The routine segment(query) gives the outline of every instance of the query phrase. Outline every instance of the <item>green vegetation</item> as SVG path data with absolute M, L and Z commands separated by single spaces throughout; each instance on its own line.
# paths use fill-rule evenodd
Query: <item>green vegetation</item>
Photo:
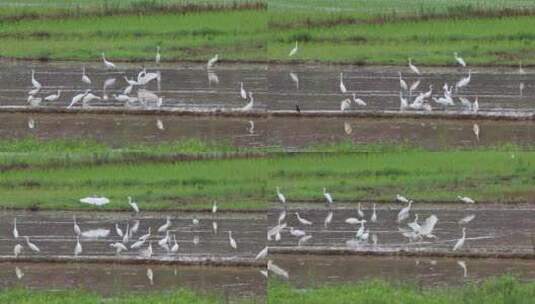
M 431 288 L 424 288 L 408 285 L 397 285 L 380 281 L 369 281 L 353 284 L 326 286 L 309 289 L 296 289 L 285 284 L 271 280 L 268 291 L 268 302 L 280 304 L 299 304 L 303 303 L 312 304 L 332 304 L 366 303 L 370 304 L 389 303 L 433 304 L 467 303 L 476 304 L 492 304 L 515 303 L 520 304 L 535 303 L 535 282 L 524 283 L 512 277 L 506 276 L 495 279 L 490 279 L 480 284 L 473 283 L 464 287 L 450 288 L 439 287 Z
M 472 65 L 516 65 L 521 60 L 525 65 L 534 64 L 535 2 L 522 0 L 502 1 L 439 0 L 435 1 L 411 0 L 405 1 L 365 0 L 342 1 L 328 0 L 210 1 L 147 0 L 69 1 L 65 0 L 49 1 L 26 0 L 18 6 L 0 5 L 0 56 L 27 59 L 56 60 L 99 60 L 102 51 L 113 61 L 153 61 L 156 45 L 162 46 L 162 61 L 203 61 L 218 53 L 222 60 L 239 61 L 310 61 L 364 64 L 406 64 L 407 57 L 413 57 L 416 65 L 455 65 L 452 54 L 456 50 Z M 300 41 L 300 51 L 291 59 L 287 55 L 295 41 Z
M 12 289 L 8 290 L 4 290 L 0 292 L 0 302 L 8 304 L 14 303 L 21 304 L 39 304 L 43 303 L 54 304 L 99 304 L 103 303 L 116 304 L 148 304 L 167 303 L 172 304 L 176 303 L 201 304 L 209 304 L 224 303 L 215 296 L 205 295 L 200 295 L 185 289 L 181 289 L 176 291 L 163 293 L 153 293 L 118 296 L 107 298 L 91 293 L 80 291 L 38 291 L 26 289 Z M 237 303 L 249 303 L 246 301 L 237 301 Z
M 326 186 L 338 201 L 376 200 L 390 202 L 396 193 L 403 193 L 420 202 L 456 201 L 456 194 L 468 195 L 481 202 L 530 202 L 535 195 L 533 188 L 535 172 L 535 152 L 512 146 L 485 148 L 471 151 L 459 150 L 432 152 L 416 148 L 375 145 L 355 145 L 345 144 L 313 147 L 309 151 L 328 151 L 293 154 L 273 152 L 247 157 L 233 157 L 236 148 L 191 141 L 149 146 L 127 147 L 116 151 L 98 143 L 62 141 L 43 143 L 33 140 L 3 143 L 0 168 L 3 172 L 0 176 L 0 207 L 43 209 L 71 209 L 92 208 L 78 203 L 79 198 L 95 194 L 108 196 L 113 202 L 102 209 L 108 210 L 127 209 L 126 196 L 133 196 L 144 210 L 191 209 L 209 209 L 213 200 L 219 200 L 222 209 L 262 209 L 275 200 L 274 189 L 279 185 L 290 201 L 322 202 L 321 189 Z M 229 153 L 214 153 L 222 150 Z

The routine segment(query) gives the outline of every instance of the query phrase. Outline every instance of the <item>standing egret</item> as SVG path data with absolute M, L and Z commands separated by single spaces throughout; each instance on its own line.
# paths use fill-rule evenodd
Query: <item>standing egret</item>
M 128 203 L 132 208 L 135 211 L 136 215 L 140 211 L 138 206 L 136 202 L 132 200 L 132 197 L 130 196 L 128 196 Z
M 478 96 L 476 96 L 475 100 L 472 105 L 472 111 L 475 113 L 477 113 L 479 109 Z
M 304 218 L 300 217 L 300 216 L 298 212 L 295 212 L 295 214 L 299 222 L 304 225 L 312 225 L 312 222 Z
M 82 69 L 82 82 L 87 83 L 85 84 L 91 85 L 91 81 L 89 77 L 86 74 L 85 64 L 84 66 L 83 64 Z
M 13 253 L 14 251 L 14 256 L 17 257 L 19 256 L 17 255 L 20 255 L 23 249 L 23 246 L 19 244 L 17 244 L 14 246 Z
M 90 90 L 88 89 L 83 93 L 81 93 L 76 95 L 72 98 L 71 102 L 67 107 L 67 109 L 73 108 L 72 107 L 83 99 L 86 95 L 90 93 Z
M 471 69 L 470 69 L 468 74 L 469 75 L 459 80 L 456 84 L 456 89 L 458 89 L 466 86 L 470 83 L 471 79 Z
M 19 233 L 17 227 L 17 220 L 15 217 L 13 223 L 13 228 L 12 233 L 14 238 L 17 239 L 19 237 Z
M 165 127 L 162 120 L 161 119 L 157 119 L 156 122 L 156 126 L 158 130 L 163 131 L 165 130 Z
M 268 253 L 268 248 L 267 246 L 265 247 L 256 255 L 255 260 L 263 259 L 267 257 Z
M 457 52 L 454 52 L 454 57 L 458 64 L 459 64 L 463 67 L 466 67 L 466 63 L 463 58 L 459 57 Z
M 363 218 L 364 216 L 364 214 L 362 210 L 361 209 L 361 204 L 359 201 L 357 211 L 359 217 Z
M 151 268 L 147 268 L 147 270 L 146 275 L 150 283 L 150 285 L 154 285 L 154 281 L 153 280 L 154 276 L 153 272 Z
M 115 63 L 114 65 L 112 62 L 106 60 L 105 55 L 103 52 L 102 55 L 101 53 L 102 59 L 104 64 L 107 69 L 116 69 Z
M 295 84 L 296 85 L 296 89 L 299 89 L 299 79 L 296 73 L 292 72 L 290 72 L 289 75 L 291 79 Z
M 40 250 L 35 244 L 30 242 L 29 237 L 30 236 L 25 236 L 26 242 L 28 246 L 32 251 L 36 252 L 40 252 Z
M 240 94 L 241 98 L 246 100 L 247 98 L 247 94 L 244 88 L 243 83 L 244 82 L 240 82 Z
M 115 242 L 115 243 L 110 244 L 110 247 L 112 247 L 116 249 L 116 255 L 118 255 L 123 251 L 127 251 L 127 247 L 123 244 L 119 242 Z M 131 249 L 133 247 L 132 245 Z
M 296 40 L 294 48 L 290 49 L 292 50 L 290 51 L 288 56 L 291 57 L 295 55 L 297 53 L 298 49 L 298 43 Z
M 457 260 L 457 264 L 463 269 L 463 277 L 466 278 L 467 276 L 467 267 L 465 261 L 463 261 L 459 260 L 458 262 Z
M 283 204 L 284 206 L 286 203 L 286 199 L 284 195 L 280 190 L 280 188 L 278 185 L 276 188 L 277 195 L 279 202 Z
M 138 230 L 140 225 L 140 221 L 138 220 L 136 220 L 130 230 L 130 234 L 131 238 L 135 233 L 137 233 Z
M 267 264 L 267 270 L 272 272 L 277 275 L 286 279 L 287 280 L 289 279 L 289 275 L 287 271 L 275 264 L 270 260 L 269 260 Z
M 177 235 L 173 234 L 173 239 L 174 243 L 170 251 L 174 253 L 178 252 L 179 246 L 178 242 L 177 244 L 176 236 Z
M 116 222 L 115 227 L 116 233 L 119 237 L 123 237 L 124 235 L 122 230 Z
M 170 225 L 171 225 L 171 221 L 170 216 L 167 216 L 166 223 L 160 226 L 157 231 L 161 233 L 162 232 L 163 232 L 167 231 Z
M 472 104 L 467 98 L 463 97 L 459 97 L 459 101 L 460 100 L 462 105 L 466 111 L 471 111 L 472 109 Z
M 15 266 L 15 273 L 16 275 L 18 280 L 21 280 L 24 275 L 24 274 L 21 269 L 17 266 L 16 268 Z
M 252 92 L 248 92 L 249 97 L 250 101 L 244 106 L 241 108 L 239 109 L 242 111 L 248 111 L 252 110 L 252 109 L 254 105 L 254 101 L 253 94 Z
M 34 88 L 39 89 L 42 87 L 41 83 L 36 80 L 35 77 L 35 70 L 32 69 L 31 74 L 31 81 Z
M 345 111 L 350 109 L 351 101 L 349 98 L 347 98 L 343 100 L 340 105 L 340 111 L 344 112 Z
M 283 221 L 285 220 L 287 213 L 286 215 L 286 210 L 282 210 L 280 214 L 279 213 L 278 222 L 279 226 L 282 222 Z
M 152 243 L 153 242 L 149 241 L 149 245 L 146 249 L 141 252 L 141 256 L 145 258 L 150 258 L 152 255 L 153 254 Z
M 31 90 L 28 92 L 28 95 L 35 95 L 42 89 L 40 88 L 36 88 Z
M 29 95 L 27 101 L 32 107 L 36 107 L 40 105 L 42 101 L 42 98 L 40 97 L 36 97 L 32 95 Z
M 215 55 L 215 56 L 208 60 L 207 64 L 207 68 L 209 69 L 213 67 L 215 63 L 219 60 L 218 54 Z
M 167 229 L 165 237 L 161 239 L 158 241 L 158 245 L 161 247 L 164 247 L 168 245 L 170 241 L 170 231 L 168 230 Z
M 297 237 L 301 237 L 307 234 L 306 233 L 306 232 L 302 230 L 296 229 L 293 228 L 295 227 L 290 227 L 290 234 L 293 236 Z
M 339 83 L 340 90 L 342 93 L 346 93 L 347 91 L 347 90 L 343 82 L 343 74 L 341 71 L 340 76 L 340 85 Z
M 148 231 L 147 234 L 145 234 L 139 237 L 139 240 L 144 241 L 146 241 L 151 235 L 151 227 L 148 227 Z
M 129 231 L 129 223 L 127 223 L 127 226 L 125 231 L 124 234 L 122 241 L 124 244 L 128 243 L 129 239 L 130 232 Z
M 346 135 L 350 135 L 352 132 L 352 127 L 350 123 L 346 121 L 345 123 L 344 121 L 344 131 Z
M 325 218 L 324 221 L 324 227 L 327 228 L 327 227 L 331 222 L 333 217 L 333 213 L 334 212 L 330 211 L 329 212 Z
M 401 71 L 398 72 L 399 76 L 400 88 L 403 90 L 407 91 L 408 89 L 407 83 L 402 79 L 402 75 Z
M 254 134 L 254 128 L 255 126 L 254 121 L 250 120 L 249 119 L 248 124 L 249 124 L 247 128 L 246 129 L 249 134 Z
M 427 92 L 423 93 L 423 98 L 425 98 L 423 99 L 428 98 L 432 96 L 432 93 L 433 85 L 429 85 L 429 90 Z
M 57 94 L 52 94 L 45 97 L 44 100 L 50 102 L 57 101 L 59 99 L 61 92 L 61 90 L 59 90 L 58 89 Z
M 463 227 L 462 230 L 462 236 L 457 242 L 453 248 L 453 251 L 457 251 L 459 249 L 464 245 L 466 234 L 466 227 Z
M 140 239 L 130 246 L 130 249 L 136 249 L 141 248 L 141 246 L 147 241 L 145 240 Z M 115 244 L 119 244 L 123 245 L 122 244 L 118 242 L 116 243 L 115 243 L 109 246 L 115 247 L 117 249 L 117 247 L 115 246 L 119 246 L 117 245 L 113 245 Z
M 397 222 L 400 223 L 405 220 L 409 217 L 410 211 L 412 204 L 412 200 L 408 202 L 408 206 L 402 208 L 398 214 L 397 218 Z
M 323 188 L 323 192 L 324 198 L 325 198 L 328 205 L 332 205 L 333 203 L 333 199 L 331 195 L 331 194 L 326 191 L 326 187 Z
M 161 46 L 157 46 L 157 49 L 155 59 L 156 64 L 159 64 L 161 60 L 160 47 Z
M 519 62 L 519 66 L 518 73 L 521 74 L 526 74 L 526 73 L 522 66 L 522 61 Z
M 414 65 L 412 63 L 412 59 L 410 58 L 409 57 L 408 62 L 409 68 L 415 73 L 418 75 L 422 74 L 421 73 L 419 69 Z
M 364 102 L 361 98 L 357 98 L 355 93 L 352 94 L 353 100 L 353 102 L 358 106 L 365 106 L 367 105 L 366 102 Z
M 459 225 L 464 225 L 472 221 L 476 216 L 475 214 L 472 214 L 464 217 L 460 220 L 458 222 Z
M 376 223 L 377 221 L 376 206 L 375 202 L 373 205 L 373 212 L 371 217 L 370 220 L 372 223 Z
M 478 124 L 476 123 L 474 123 L 473 127 L 473 131 L 475 135 L 478 142 L 479 142 L 480 138 L 479 136 L 480 132 L 480 129 Z
M 421 82 L 422 81 L 418 80 L 414 82 L 413 82 L 410 87 L 409 90 L 409 95 L 414 91 L 417 89 Z
M 192 224 L 195 225 L 199 225 L 199 219 L 195 216 L 192 220 Z
M 409 106 L 408 100 L 402 96 L 404 95 L 402 94 L 401 90 L 399 94 L 400 98 L 400 111 L 405 111 Z
M 217 201 L 214 200 L 213 203 L 211 212 L 213 213 L 211 214 L 216 214 L 216 213 L 218 209 Z
M 78 235 L 77 237 L 77 241 L 74 251 L 74 256 L 76 257 L 80 254 L 82 253 L 82 248 Z
M 360 224 L 359 230 L 358 228 L 356 235 L 356 238 L 359 239 L 363 236 L 365 228 L 364 226 L 365 222 L 366 221 L 361 221 Z
M 232 236 L 232 231 L 228 231 L 228 236 L 230 245 L 233 249 L 237 249 L 237 244 L 235 240 Z
M 81 230 L 78 224 L 77 223 L 76 218 L 73 214 L 73 229 L 76 236 L 80 236 L 81 234 Z
M 465 196 L 462 196 L 458 195 L 457 198 L 464 203 L 469 204 L 474 204 L 475 202 L 474 200 L 469 197 Z
M 34 129 L 35 127 L 35 120 L 31 117 L 29 117 L 28 120 L 28 128 L 30 129 Z

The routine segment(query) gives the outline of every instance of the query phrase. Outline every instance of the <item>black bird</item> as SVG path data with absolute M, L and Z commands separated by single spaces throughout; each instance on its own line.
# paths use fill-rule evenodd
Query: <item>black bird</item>
M 299 113 L 301 112 L 300 108 L 298 104 L 296 104 L 296 112 Z

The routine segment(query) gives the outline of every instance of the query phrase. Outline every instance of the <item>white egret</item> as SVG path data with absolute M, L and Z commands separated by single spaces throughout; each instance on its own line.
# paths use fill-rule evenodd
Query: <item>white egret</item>
M 86 95 L 90 93 L 90 90 L 88 89 L 83 93 L 81 93 L 76 95 L 72 98 L 71 102 L 67 107 L 68 109 L 72 107 L 76 104 L 80 102 Z
M 327 215 L 324 220 L 324 227 L 327 228 L 327 227 L 331 222 L 333 217 L 333 213 L 331 210 Z
M 409 89 L 409 93 L 411 93 L 417 89 L 421 82 L 422 81 L 418 80 L 414 82 L 413 82 L 410 87 Z
M 397 222 L 400 223 L 405 220 L 409 217 L 410 211 L 412 204 L 412 200 L 408 202 L 408 206 L 402 208 L 398 214 L 397 218 Z
M 467 267 L 465 261 L 463 261 L 459 260 L 458 262 L 457 260 L 457 264 L 463 269 L 463 277 L 466 278 L 467 276 Z
M 458 195 L 457 198 L 464 203 L 469 204 L 474 204 L 475 202 L 474 200 L 469 197 L 465 196 L 462 196 Z
M 364 216 L 364 214 L 362 210 L 361 209 L 361 204 L 359 201 L 357 211 L 359 217 L 363 218 Z
M 249 97 L 250 101 L 244 106 L 241 108 L 239 109 L 242 111 L 248 111 L 252 110 L 252 109 L 254 105 L 254 101 L 253 94 L 252 92 L 248 92 Z
M 147 234 L 145 234 L 139 237 L 139 240 L 146 241 L 151 235 L 151 227 L 148 227 L 148 231 Z
M 85 238 L 93 239 L 104 238 L 108 237 L 110 233 L 110 230 L 108 229 L 103 229 L 99 228 L 97 229 L 96 229 L 84 231 L 81 234 L 82 237 Z
M 378 239 L 377 234 L 372 234 L 372 243 L 375 247 L 378 243 Z
M 167 229 L 165 237 L 161 239 L 158 241 L 158 245 L 161 247 L 164 247 L 169 244 L 170 240 L 170 231 L 168 230 Z
M 195 235 L 193 238 L 192 243 L 195 245 L 193 246 L 197 246 L 199 244 L 200 240 L 200 239 L 199 235 Z
M 171 221 L 170 216 L 167 216 L 167 218 L 165 224 L 164 224 L 159 227 L 157 231 L 161 233 L 162 232 L 163 232 L 167 231 L 171 224 Z
M 17 227 L 17 220 L 15 217 L 13 223 L 13 228 L 12 233 L 14 238 L 17 239 L 19 237 L 19 233 Z
M 312 222 L 306 219 L 301 217 L 298 212 L 295 212 L 296 217 L 301 224 L 306 225 L 312 225 Z
M 128 243 L 129 239 L 129 233 L 130 235 L 129 228 L 129 223 L 127 223 L 127 226 L 123 236 L 122 242 L 125 244 Z
M 460 220 L 458 222 L 459 225 L 464 225 L 472 221 L 476 216 L 475 214 L 472 214 L 464 217 Z
M 348 135 L 350 135 L 352 132 L 352 127 L 350 123 L 348 122 L 344 122 L 344 132 Z
M 469 75 L 459 80 L 456 84 L 456 89 L 458 89 L 466 86 L 470 83 L 471 79 L 471 69 L 470 69 L 468 74 Z
M 291 49 L 288 56 L 291 57 L 295 55 L 297 53 L 298 49 L 298 43 L 296 40 L 294 48 Z
M 39 89 L 42 87 L 41 83 L 36 80 L 35 77 L 35 70 L 32 69 L 31 74 L 31 81 L 34 88 Z
M 345 219 L 345 223 L 352 225 L 355 225 L 360 224 L 364 222 L 365 224 L 366 220 L 362 219 L 363 220 L 360 220 L 356 218 L 350 217 Z
M 126 246 L 123 244 L 119 242 L 115 242 L 115 243 L 110 244 L 110 247 L 112 247 L 116 249 L 116 255 L 119 255 L 122 251 L 126 251 L 128 250 Z
M 295 84 L 296 85 L 296 89 L 299 89 L 299 79 L 296 73 L 292 72 L 290 72 L 289 75 L 291 79 Z
M 82 248 L 78 235 L 77 237 L 77 241 L 74 251 L 74 256 L 76 257 L 80 254 L 82 253 Z
M 478 124 L 476 123 L 474 123 L 473 127 L 473 131 L 475 135 L 478 142 L 479 142 L 480 138 L 479 136 L 480 134 L 480 129 Z
M 237 249 L 237 244 L 235 240 L 232 236 L 232 231 L 228 231 L 228 236 L 230 245 L 233 249 Z
M 250 134 L 254 134 L 254 128 L 255 126 L 254 121 L 250 120 L 249 119 L 248 124 L 249 124 L 247 128 L 246 128 L 248 133 Z
M 476 96 L 475 100 L 472 105 L 472 111 L 476 113 L 477 113 L 479 109 L 478 96 Z
M 207 65 L 207 67 L 208 69 L 213 67 L 215 63 L 219 60 L 218 54 L 216 54 L 216 55 L 212 57 L 212 58 L 208 60 Z
M 428 98 L 432 96 L 432 92 L 433 86 L 431 85 L 429 85 L 429 90 L 424 93 L 423 92 L 423 97 L 426 98 Z
M 36 107 L 40 105 L 42 101 L 42 98 L 40 97 L 36 97 L 32 95 L 29 95 L 27 101 L 32 107 Z
M 15 273 L 17 277 L 18 280 L 21 280 L 24 275 L 24 274 L 21 269 L 17 266 L 15 268 Z
M 40 250 L 35 244 L 30 242 L 29 236 L 25 236 L 26 242 L 28 246 L 32 251 L 36 252 L 40 252 Z
M 272 237 L 277 234 L 283 229 L 286 228 L 287 224 L 286 223 L 282 223 L 275 226 L 268 230 L 267 235 L 267 240 L 272 240 Z
M 397 194 L 396 197 L 396 201 L 403 203 L 409 203 L 409 199 L 408 199 L 405 197 L 399 194 Z
M 454 103 L 453 99 L 449 96 L 445 96 L 443 97 L 438 97 L 440 98 L 433 97 L 432 99 L 438 104 L 440 104 L 446 106 L 450 106 L 454 105 Z
M 124 235 L 122 230 L 116 222 L 115 227 L 116 233 L 119 237 L 123 237 Z
M 107 69 L 116 69 L 116 65 L 111 62 L 106 60 L 105 55 L 103 52 L 102 55 L 101 53 L 102 59 L 104 64 Z
M 156 125 L 157 129 L 161 131 L 165 130 L 165 127 L 162 120 L 161 119 L 157 119 L 156 121 Z
M 453 248 L 453 251 L 456 251 L 460 249 L 464 245 L 466 234 L 466 227 L 463 227 L 462 230 L 462 237 L 458 240 Z
M 240 82 L 240 95 L 242 99 L 247 99 L 247 94 L 244 88 L 243 83 L 244 82 Z
M 518 73 L 521 74 L 526 74 L 526 73 L 522 66 L 522 61 L 519 62 L 519 66 Z
M 465 109 L 465 110 L 470 111 L 472 110 L 472 104 L 467 98 L 463 97 L 459 97 L 459 99 L 462 105 Z
M 270 259 L 267 264 L 267 270 L 270 271 L 275 274 L 286 279 L 289 279 L 289 275 L 288 272 L 272 262 Z
M 40 88 L 36 88 L 31 90 L 28 92 L 28 95 L 35 95 L 42 89 Z
M 14 256 L 17 257 L 19 256 L 17 255 L 20 255 L 23 249 L 23 246 L 19 244 L 17 244 L 14 246 L 13 253 L 14 251 Z
M 153 254 L 152 243 L 153 242 L 149 241 L 149 245 L 146 249 L 141 252 L 141 256 L 145 258 L 150 258 L 152 255 Z
M 138 230 L 140 225 L 140 221 L 138 220 L 136 220 L 130 230 L 130 236 L 132 236 L 136 233 L 137 233 Z
M 306 233 L 304 230 L 302 230 L 293 228 L 295 227 L 290 227 L 290 234 L 295 237 L 301 237 L 307 234 Z
M 349 98 L 345 98 L 347 99 L 342 100 L 340 104 L 340 111 L 342 111 L 342 112 L 350 109 L 351 104 L 351 100 Z
M 277 195 L 279 202 L 283 204 L 283 205 L 286 204 L 286 199 L 284 195 L 280 190 L 280 188 L 278 185 L 276 188 Z
M 117 95 L 113 94 L 115 95 L 111 95 L 115 98 L 114 99 L 120 102 L 127 102 L 131 99 L 130 98 L 129 96 L 125 94 L 121 94 Z
M 280 214 L 279 213 L 278 221 L 279 226 L 283 220 L 284 221 L 286 217 L 287 213 L 286 215 L 286 210 L 282 210 Z
M 269 274 L 268 276 L 268 271 L 266 270 L 260 270 L 260 273 L 266 278 L 268 278 Z
M 146 275 L 150 283 L 150 285 L 154 285 L 154 280 L 153 282 L 154 276 L 153 272 L 151 268 L 147 268 L 147 270 Z
M 339 83 L 340 90 L 342 93 L 346 93 L 347 91 L 346 87 L 343 82 L 343 74 L 341 71 L 340 76 L 340 85 Z
M 255 260 L 263 259 L 267 257 L 268 253 L 268 248 L 267 246 L 265 247 L 256 255 Z
M 412 59 L 410 58 L 409 57 L 408 62 L 409 68 L 415 73 L 419 75 L 421 74 L 419 69 L 414 65 L 412 63 Z
M 298 240 L 298 245 L 299 247 L 303 245 L 305 243 L 313 237 L 310 235 L 306 235 L 302 237 Z
M 115 85 L 116 81 L 116 78 L 109 78 L 105 80 L 103 86 L 103 90 L 106 91 L 106 89 L 111 87 Z
M 326 191 L 326 187 L 323 188 L 323 192 L 324 198 L 325 198 L 328 205 L 332 205 L 333 203 L 333 199 L 331 195 L 331 194 Z
M 61 92 L 61 90 L 59 90 L 58 89 L 57 94 L 52 94 L 45 97 L 44 100 L 50 102 L 56 101 L 60 98 Z
M 365 228 L 364 225 L 365 223 L 366 222 L 362 221 L 360 222 L 360 226 L 356 233 L 356 238 L 359 239 L 363 236 Z
M 398 71 L 399 76 L 400 88 L 403 90 L 407 91 L 408 89 L 407 83 L 402 79 L 402 75 L 401 71 Z
M 217 85 L 219 84 L 219 78 L 217 74 L 212 70 L 208 70 L 207 74 L 208 78 L 208 83 L 210 87 L 212 84 L 213 83 Z
M 413 222 L 408 223 L 408 225 L 413 231 L 418 232 L 420 231 L 421 227 L 418 223 L 418 214 L 415 214 L 415 217 Z
M 405 111 L 409 106 L 408 101 L 405 97 L 404 99 L 403 95 L 401 91 L 399 95 L 400 97 L 400 111 Z
M 76 236 L 80 236 L 81 234 L 81 230 L 78 224 L 77 223 L 76 218 L 73 214 L 73 229 Z
M 29 117 L 28 120 L 28 128 L 30 129 L 34 129 L 35 127 L 35 122 L 33 118 L 31 117 Z
M 364 102 L 361 98 L 357 98 L 355 93 L 352 94 L 353 100 L 353 102 L 358 106 L 365 106 L 367 105 L 365 101 Z
M 214 214 L 217 212 L 218 208 L 217 200 L 216 202 L 214 199 L 211 211 L 213 215 Z
M 199 225 L 199 219 L 196 217 L 195 216 L 192 220 L 192 224 L 195 225 Z
M 433 214 L 434 215 L 429 216 L 420 227 L 418 232 L 419 236 L 427 237 L 428 238 L 437 238 L 432 233 L 436 224 L 437 224 L 438 220 L 438 218 Z
M 82 69 L 82 82 L 87 83 L 85 84 L 91 85 L 91 83 L 92 83 L 90 79 L 86 74 L 85 64 L 84 66 L 83 64 Z
M 172 246 L 170 251 L 174 253 L 178 252 L 179 248 L 179 244 L 177 243 L 176 236 L 177 235 L 173 234 L 173 242 L 174 242 L 173 246 Z
M 143 246 L 146 241 L 147 240 L 139 240 L 135 242 L 130 246 L 130 249 L 137 249 L 142 247 L 140 246 Z
M 159 64 L 161 60 L 160 47 L 161 46 L 157 46 L 156 54 L 155 59 L 156 64 Z
M 130 196 L 128 196 L 128 203 L 132 208 L 135 212 L 135 213 L 139 213 L 140 211 L 138 206 L 136 202 L 132 200 L 132 197 Z
M 454 57 L 455 59 L 458 63 L 459 64 L 463 67 L 466 67 L 466 63 L 463 58 L 459 57 L 457 52 L 454 52 Z
M 374 202 L 373 206 L 373 210 L 372 215 L 370 218 L 370 222 L 375 223 L 377 222 L 376 206 L 376 205 Z
M 137 81 L 132 79 L 133 80 L 128 79 L 127 76 L 123 76 L 123 77 L 128 84 L 130 86 L 134 86 L 138 85 L 138 82 Z

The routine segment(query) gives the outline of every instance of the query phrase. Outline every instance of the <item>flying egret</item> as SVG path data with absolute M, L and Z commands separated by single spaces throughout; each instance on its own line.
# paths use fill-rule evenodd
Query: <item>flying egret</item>
M 478 124 L 476 123 L 474 123 L 473 127 L 473 131 L 475 135 L 478 142 L 479 142 L 480 136 L 479 138 L 480 133 L 480 129 Z
M 466 67 L 466 63 L 463 58 L 459 57 L 457 52 L 454 52 L 454 57 L 458 64 L 459 64 L 463 67 Z
M 126 246 L 123 244 L 119 242 L 115 242 L 115 243 L 110 244 L 110 247 L 112 247 L 116 249 L 116 255 L 119 255 L 122 251 L 126 251 L 128 250 Z
M 361 98 L 357 98 L 355 93 L 352 94 L 353 100 L 353 101 L 356 105 L 361 106 L 365 106 L 367 105 L 365 101 L 364 102 Z
M 35 77 L 35 70 L 32 69 L 31 72 L 31 81 L 34 88 L 39 89 L 42 87 L 41 83 L 36 80 Z
M 237 249 L 237 244 L 235 240 L 232 236 L 232 231 L 229 230 L 228 232 L 228 236 L 230 245 L 233 249 Z
M 240 82 L 240 94 L 241 98 L 246 100 L 247 98 L 247 94 L 244 88 L 243 83 L 244 82 Z
M 107 69 L 116 69 L 116 65 L 111 62 L 106 60 L 105 55 L 103 52 L 102 55 L 101 53 L 102 59 L 104 64 Z
M 306 225 L 312 225 L 312 222 L 306 219 L 301 217 L 298 212 L 295 212 L 296 217 L 301 224 Z
M 156 64 L 159 64 L 161 60 L 160 47 L 161 46 L 157 46 L 156 54 L 155 59 Z
M 463 227 L 462 230 L 462 237 L 458 240 L 453 248 L 453 251 L 457 251 L 459 249 L 464 245 L 466 234 L 466 227 Z
M 333 203 L 333 199 L 331 195 L 331 194 L 326 191 L 326 187 L 323 188 L 323 192 L 324 198 L 325 198 L 328 205 L 332 205 Z
M 86 95 L 90 93 L 90 90 L 88 89 L 83 93 L 81 93 L 76 95 L 72 98 L 71 103 L 67 106 L 67 110 L 68 109 L 72 108 L 75 104 L 79 103 Z
M 14 238 L 17 239 L 19 237 L 19 233 L 17 227 L 17 220 L 15 217 L 13 223 L 13 228 L 12 233 Z
M 74 256 L 76 257 L 80 254 L 82 253 L 82 248 L 78 235 L 77 237 L 77 241 L 74 251 Z
M 362 210 L 361 209 L 361 204 L 359 201 L 357 211 L 359 217 L 363 218 L 364 216 L 364 214 Z
M 340 111 L 342 111 L 342 112 L 350 109 L 351 101 L 349 98 L 345 98 L 347 99 L 342 100 L 340 104 Z
M 372 215 L 370 219 L 370 222 L 375 223 L 377 222 L 376 206 L 376 205 L 374 202 L 373 207 L 373 211 Z
M 284 195 L 280 190 L 280 187 L 278 186 L 277 185 L 276 190 L 277 196 L 280 203 L 284 205 L 285 203 L 286 205 L 286 199 Z
M 296 40 L 294 48 L 290 49 L 292 50 L 290 51 L 288 56 L 291 57 L 295 55 L 297 53 L 298 49 L 298 43 Z
M 91 81 L 89 77 L 86 74 L 85 64 L 84 66 L 83 64 L 82 69 L 82 82 L 87 83 L 85 84 L 91 85 Z
M 25 236 L 26 242 L 28 246 L 32 251 L 36 252 L 40 252 L 40 250 L 35 244 L 30 242 L 29 236 Z
M 290 234 L 293 236 L 297 237 L 301 237 L 307 234 L 306 233 L 304 230 L 302 230 L 293 228 L 295 227 L 290 227 Z
M 20 255 L 23 249 L 23 246 L 19 244 L 17 244 L 14 246 L 13 253 L 14 251 L 14 256 L 17 257 L 19 256 L 17 255 Z
M 166 223 L 160 226 L 157 231 L 161 233 L 161 232 L 165 232 L 169 227 L 171 225 L 171 221 L 170 216 L 167 216 Z
M 254 105 L 254 101 L 253 94 L 252 92 L 248 92 L 249 97 L 250 101 L 244 106 L 241 108 L 239 109 L 242 111 L 248 111 L 252 110 L 252 109 Z
M 346 93 L 347 91 L 346 87 L 343 82 L 343 74 L 341 71 L 340 76 L 340 85 L 339 83 L 340 90 L 342 93 Z
M 61 90 L 59 90 L 58 89 L 57 94 L 52 94 L 45 97 L 44 100 L 50 102 L 57 101 L 59 99 L 61 92 Z
M 472 214 L 464 217 L 460 220 L 458 222 L 459 225 L 464 225 L 472 221 L 476 216 L 475 214 Z
M 464 203 L 469 204 L 474 204 L 475 202 L 474 200 L 469 197 L 465 196 L 462 196 L 458 195 L 457 198 Z
M 402 75 L 401 71 L 398 71 L 399 76 L 400 88 L 403 90 L 407 91 L 408 89 L 407 83 L 402 79 Z
M 421 74 L 419 70 L 416 66 L 412 64 L 412 58 L 409 58 L 408 61 L 409 68 L 415 73 L 418 75 L 420 75 Z
M 437 224 L 438 220 L 437 216 L 433 214 L 429 216 L 419 228 L 418 234 L 420 237 L 435 238 L 437 237 L 432 234 L 432 233 L 436 224 Z
M 213 67 L 215 63 L 219 60 L 218 54 L 216 54 L 216 55 L 212 57 L 212 58 L 208 60 L 207 64 L 207 68 L 209 69 Z
M 268 248 L 267 246 L 265 247 L 256 255 L 255 260 L 263 259 L 267 257 L 268 253 Z
M 400 223 L 405 220 L 409 217 L 410 211 L 412 204 L 412 200 L 408 202 L 408 206 L 402 208 L 398 214 L 397 218 L 397 222 Z
M 73 214 L 73 229 L 76 236 L 80 236 L 81 234 L 81 230 L 78 224 L 77 223 L 76 218 Z
M 136 214 L 140 212 L 139 208 L 136 202 L 132 200 L 132 197 L 130 196 L 128 196 L 128 203 L 132 208 L 135 212 Z
M 327 228 L 327 227 L 331 222 L 333 217 L 333 213 L 334 212 L 330 211 L 329 212 L 325 218 L 324 221 L 324 227 Z

